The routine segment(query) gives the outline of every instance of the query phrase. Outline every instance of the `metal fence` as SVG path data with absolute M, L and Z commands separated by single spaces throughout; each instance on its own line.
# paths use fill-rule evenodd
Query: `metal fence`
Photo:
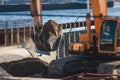
M 70 33 L 69 30 L 70 32 L 70 28 L 67 32 L 64 30 L 63 29 L 64 34 L 63 35 L 62 40 L 59 47 L 57 51 L 57 59 L 64 57 L 66 57 L 70 56 L 69 52 L 68 51 L 68 47 L 70 43 L 76 43 L 80 42 L 80 36 L 82 33 L 86 33 L 86 31 L 85 27 L 79 27 L 77 28 L 73 28 L 73 31 L 72 29 Z M 95 33 L 95 31 L 94 26 L 90 27 L 92 28 L 92 31 L 90 32 Z
M 81 33 L 81 31 L 77 31 L 73 32 L 68 33 L 70 32 L 67 33 L 64 33 L 64 34 L 61 41 L 60 45 L 57 51 L 57 58 L 65 57 L 69 56 L 68 51 L 68 45 L 71 43 L 79 42 L 79 37 Z
M 32 19 L 24 19 L 22 20 L 18 20 L 4 21 L 0 21 L 0 30 L 7 29 L 21 28 L 26 27 L 30 27 L 34 25 Z
M 60 45 L 57 51 L 58 56 L 56 57 L 59 58 L 69 56 L 68 51 L 68 45 L 71 43 L 79 42 L 79 37 L 81 33 L 85 32 L 86 21 L 85 23 L 85 21 L 83 22 L 70 23 L 62 24 L 58 24 L 63 28 L 63 32 L 64 34 L 61 41 Z M 32 19 L 28 19 L 26 20 L 19 20 L 5 21 L 0 21 L 0 30 L 9 29 L 13 29 L 13 30 L 17 28 L 19 29 L 19 28 L 23 29 L 21 28 L 29 27 L 33 27 L 34 25 Z M 92 20 L 91 25 L 94 25 L 93 21 Z

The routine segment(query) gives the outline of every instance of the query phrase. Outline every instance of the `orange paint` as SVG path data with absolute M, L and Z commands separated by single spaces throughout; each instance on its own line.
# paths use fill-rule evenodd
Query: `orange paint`
M 95 28 L 96 32 L 96 36 L 98 39 L 100 31 L 101 18 L 99 17 L 100 15 L 105 16 L 107 16 L 107 7 L 106 0 L 102 0 L 102 5 L 100 5 L 100 1 L 98 0 L 91 0 L 92 8 L 94 19 Z M 99 6 L 102 6 L 102 9 L 100 9 L 101 7 Z M 100 12 L 100 10 L 101 10 L 101 11 Z

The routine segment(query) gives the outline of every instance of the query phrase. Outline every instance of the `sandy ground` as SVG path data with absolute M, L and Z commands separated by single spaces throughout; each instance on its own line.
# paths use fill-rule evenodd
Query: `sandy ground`
M 19 46 L 11 46 L 7 47 L 0 47 L 0 63 L 14 61 L 15 60 L 19 60 L 24 58 L 31 57 L 32 59 L 32 57 L 28 51 L 24 48 L 22 48 Z
M 20 72 L 20 71 L 25 69 L 26 73 L 27 71 L 28 70 L 30 70 L 25 68 L 29 68 L 27 67 L 23 67 L 27 65 L 28 65 L 32 67 L 33 69 L 34 72 L 37 65 L 38 66 L 36 70 L 37 72 L 37 70 L 42 71 L 40 70 L 45 68 L 38 69 L 41 67 L 41 62 L 38 61 L 35 61 L 31 63 L 32 62 L 26 62 L 25 64 L 24 60 L 21 62 L 18 61 L 20 60 L 27 58 L 37 58 L 41 60 L 41 59 L 49 62 L 53 59 L 51 58 L 55 58 L 56 56 L 52 54 L 53 55 L 46 55 L 38 56 L 38 54 L 32 51 L 32 50 L 28 47 L 32 45 L 28 45 L 27 47 L 19 45 L 15 46 L 1 47 L 0 48 L 0 63 L 6 63 L 5 64 L 3 67 L 3 64 L 0 64 L 0 80 L 56 80 L 58 79 L 54 79 L 40 78 L 41 77 L 37 78 L 21 77 L 13 77 L 13 75 L 10 75 L 12 74 L 7 71 L 12 71 L 14 74 L 16 70 L 19 70 L 18 75 Z M 15 61 L 16 61 L 20 62 L 19 63 L 20 66 L 15 65 L 16 63 Z M 15 66 L 17 69 L 12 68 Z M 37 62 L 37 64 L 34 64 L 34 62 L 36 63 Z M 10 69 L 14 69 L 13 71 Z M 6 65 L 7 62 L 7 67 Z M 15 64 L 13 63 L 15 62 Z M 25 73 L 25 72 L 22 72 L 24 73 Z M 4 67 L 5 66 L 5 69 Z

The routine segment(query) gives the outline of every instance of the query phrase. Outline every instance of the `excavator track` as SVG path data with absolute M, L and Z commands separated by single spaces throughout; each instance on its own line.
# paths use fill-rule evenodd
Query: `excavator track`
M 97 71 L 98 74 L 110 74 L 115 76 L 111 76 L 111 78 L 116 79 L 120 79 L 120 61 L 108 61 L 110 62 L 106 62 L 99 64 Z
M 88 58 L 89 57 L 77 56 L 73 56 L 75 57 L 61 58 L 63 59 L 54 60 L 51 62 L 48 68 L 48 76 L 50 77 L 59 78 L 75 74 L 82 72 L 89 72 L 87 71 L 92 72 L 97 72 L 97 67 L 99 63 L 100 65 L 100 61 L 93 60 L 93 58 L 90 62 Z
M 64 58 L 56 60 L 53 60 L 50 64 L 48 68 L 48 73 L 49 77 L 55 77 L 53 78 L 57 77 L 55 78 L 62 77 L 66 76 L 72 73 L 77 70 L 79 70 L 79 65 L 77 64 L 80 64 L 80 60 L 81 60 L 80 56 L 76 56 L 74 57 Z
M 120 74 L 120 62 L 119 60 L 115 60 L 111 61 L 106 59 L 107 60 L 96 59 L 92 57 L 92 58 L 89 56 L 73 56 L 75 57 L 61 58 L 63 59 L 54 60 L 51 62 L 48 68 L 48 76 L 54 78 L 60 78 L 75 74 L 80 73 L 91 73 L 106 74 L 112 74 L 110 75 Z M 116 78 L 116 76 L 113 76 L 113 78 Z

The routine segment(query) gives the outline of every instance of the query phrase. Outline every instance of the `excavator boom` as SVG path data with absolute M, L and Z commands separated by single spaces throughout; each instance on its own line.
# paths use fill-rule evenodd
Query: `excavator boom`
M 91 5 L 92 9 L 94 18 L 95 29 L 96 31 L 96 37 L 98 38 L 99 37 L 100 29 L 100 25 L 101 21 L 100 17 L 102 17 L 103 15 L 103 17 L 107 16 L 107 7 L 106 0 L 91 0 L 91 3 L 92 7 Z
M 43 25 L 42 24 L 42 11 L 41 0 L 30 0 L 30 6 L 31 14 L 33 18 L 34 26 L 34 34 L 32 34 L 32 38 L 35 44 L 37 49 L 40 51 L 55 51 L 58 47 L 61 40 L 62 34 L 62 27 L 58 25 L 55 21 L 51 20 L 50 20 Z

